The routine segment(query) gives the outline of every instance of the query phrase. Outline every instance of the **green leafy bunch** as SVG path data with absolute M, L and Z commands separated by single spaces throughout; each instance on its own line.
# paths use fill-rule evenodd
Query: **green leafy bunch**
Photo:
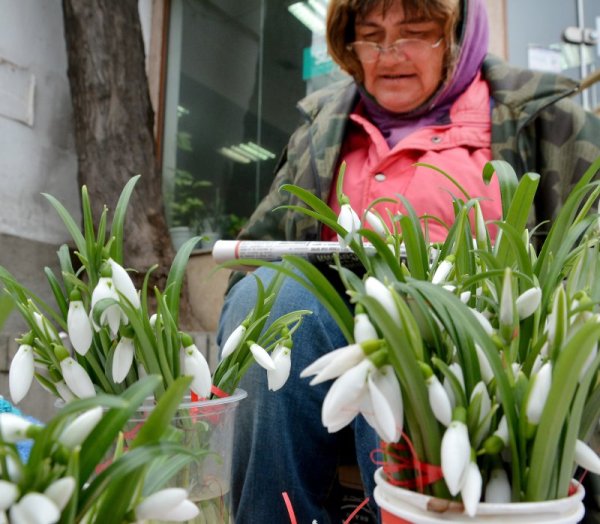
M 39 426 L 15 414 L 0 413 L 0 491 L 3 503 L 1 514 L 12 522 L 49 522 L 72 523 L 137 522 L 153 510 L 144 500 L 155 506 L 151 499 L 163 499 L 169 492 L 160 493 L 163 483 L 169 479 L 163 477 L 159 483 L 153 469 L 166 461 L 175 462 L 181 467 L 190 462 L 199 459 L 197 455 L 206 451 L 193 453 L 181 445 L 181 432 L 168 425 L 190 383 L 190 378 L 179 378 L 154 408 L 125 454 L 122 449 L 122 428 L 142 403 L 160 383 L 160 377 L 148 376 L 128 388 L 121 396 L 101 395 L 88 399 L 76 400 L 66 405 L 44 426 Z M 27 461 L 21 457 L 17 445 L 23 442 L 32 444 Z
M 189 257 L 200 237 L 191 238 L 177 252 L 169 271 L 165 289 L 149 289 L 149 278 L 157 266 L 152 266 L 146 273 L 141 290 L 137 290 L 123 265 L 123 225 L 130 196 L 139 176 L 135 176 L 126 184 L 117 203 L 109 230 L 107 207 L 103 211 L 95 227 L 86 186 L 81 190 L 83 224 L 82 231 L 62 204 L 50 195 L 45 195 L 63 221 L 72 238 L 79 268 L 75 269 L 68 245 L 62 245 L 57 252 L 61 272 L 58 277 L 49 267 L 44 272 L 56 304 L 54 308 L 21 284 L 4 268 L 0 267 L 0 279 L 30 329 L 18 339 L 20 346 L 11 364 L 9 382 L 13 402 L 18 403 L 27 393 L 34 377 L 49 391 L 66 401 L 92 396 L 100 392 L 119 394 L 146 375 L 159 375 L 163 379 L 154 392 L 159 399 L 180 376 L 193 375 L 191 390 L 203 399 L 213 397 L 213 384 L 223 394 L 232 394 L 247 367 L 251 353 L 249 345 L 244 343 L 235 356 L 221 363 L 213 376 L 206 360 L 194 343 L 192 337 L 179 329 L 179 314 L 181 290 Z M 253 341 L 260 344 L 265 340 L 277 340 L 282 332 L 288 338 L 305 313 L 301 313 L 276 324 L 281 332 L 253 333 Z M 254 310 L 261 326 L 271 310 L 272 298 L 262 293 Z M 155 311 L 151 311 L 150 292 L 154 295 Z
M 502 219 L 485 222 L 478 198 L 471 197 L 450 175 L 433 166 L 427 166 L 455 183 L 453 224 L 446 224 L 446 241 L 435 243 L 428 240 L 428 223 L 438 217 L 418 216 L 404 196 L 375 200 L 361 218 L 357 229 L 309 192 L 291 184 L 281 187 L 302 202 L 287 209 L 314 218 L 335 231 L 362 263 L 364 274 L 352 272 L 338 261 L 336 265 L 348 302 L 318 269 L 299 257 L 287 256 L 282 265 L 244 259 L 236 263 L 270 266 L 305 285 L 324 303 L 350 345 L 304 370 L 306 375 L 315 374 L 314 383 L 335 378 L 323 405 L 323 422 L 334 432 L 361 411 L 384 440 L 409 438 L 419 461 L 441 467 L 444 478 L 423 489 L 443 498 L 460 497 L 471 515 L 480 501 L 537 501 L 565 497 L 577 464 L 600 473 L 600 459 L 585 443 L 591 437 L 600 416 L 599 344 L 600 334 L 600 220 L 594 208 L 600 194 L 600 182 L 592 180 L 600 167 L 598 159 L 574 187 L 537 248 L 532 240 L 541 231 L 527 226 L 540 176 L 529 172 L 518 179 L 511 166 L 498 160 L 485 165 L 484 180 L 498 179 L 502 201 Z M 401 204 L 404 213 L 385 216 L 385 203 Z M 342 192 L 343 170 L 337 183 L 340 206 L 349 205 Z M 400 479 L 416 482 L 418 472 L 404 472 Z M 339 413 L 351 413 L 347 420 Z

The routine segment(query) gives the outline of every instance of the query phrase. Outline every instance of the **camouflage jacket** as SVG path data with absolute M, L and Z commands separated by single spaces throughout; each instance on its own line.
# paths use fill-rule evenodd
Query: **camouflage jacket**
M 483 75 L 491 89 L 492 157 L 508 161 L 519 175 L 532 171 L 541 174 L 532 221 L 539 223 L 553 218 L 574 184 L 587 168 L 600 154 L 600 119 L 578 106 L 569 96 L 578 92 L 579 84 L 571 79 L 551 74 L 542 74 L 512 67 L 495 57 L 488 56 L 482 68 Z M 298 107 L 305 121 L 294 133 L 276 168 L 276 175 L 270 191 L 260 204 L 238 238 L 258 240 L 318 240 L 320 236 L 320 223 L 300 213 L 275 208 L 289 204 L 300 204 L 287 193 L 279 190 L 282 184 L 295 184 L 327 201 L 349 114 L 356 103 L 357 95 L 354 81 L 348 79 L 313 93 L 298 103 Z

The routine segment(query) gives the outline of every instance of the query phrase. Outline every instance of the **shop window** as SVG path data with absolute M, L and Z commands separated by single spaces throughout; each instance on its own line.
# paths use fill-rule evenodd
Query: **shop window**
M 233 238 L 270 187 L 278 157 L 300 120 L 296 102 L 315 89 L 340 78 L 342 74 L 327 56 L 323 34 L 326 0 L 309 0 L 305 2 L 286 2 L 279 0 L 172 0 L 169 16 L 169 31 L 163 150 L 163 179 L 168 221 L 171 227 L 212 238 Z M 203 247 L 210 248 L 210 242 L 205 242 Z

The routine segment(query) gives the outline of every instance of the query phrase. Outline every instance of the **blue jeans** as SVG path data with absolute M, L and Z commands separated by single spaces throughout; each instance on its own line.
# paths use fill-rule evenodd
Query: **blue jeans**
M 374 466 L 369 455 L 379 442 L 376 434 L 360 415 L 352 424 L 353 432 L 328 433 L 321 423 L 321 405 L 331 383 L 309 386 L 309 379 L 299 379 L 299 372 L 320 356 L 347 343 L 335 322 L 315 297 L 300 284 L 288 277 L 282 286 L 271 312 L 272 320 L 295 309 L 310 309 L 314 314 L 306 316 L 299 330 L 294 334 L 293 341 L 291 374 L 285 386 L 276 392 L 268 391 L 265 370 L 256 365 L 251 367 L 239 386 L 248 391 L 248 398 L 242 402 L 237 412 L 234 447 L 232 489 L 233 509 L 236 524 L 274 523 L 283 524 L 290 522 L 282 494 L 288 492 L 298 523 L 309 524 L 315 520 L 320 524 L 342 522 L 335 510 L 329 507 L 328 502 L 336 488 L 336 473 L 340 458 L 339 453 L 343 447 L 342 436 L 353 433 L 357 459 L 367 496 L 372 498 Z M 228 293 L 221 315 L 217 341 L 220 345 L 243 320 L 254 305 L 256 293 L 256 282 L 250 275 L 237 283 Z M 266 284 L 274 272 L 266 268 L 259 268 L 254 272 Z

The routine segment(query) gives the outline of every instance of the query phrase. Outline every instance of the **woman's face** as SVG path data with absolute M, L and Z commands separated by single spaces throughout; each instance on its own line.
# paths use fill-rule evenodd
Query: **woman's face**
M 392 112 L 404 113 L 415 109 L 427 100 L 436 90 L 442 80 L 446 46 L 444 40 L 436 47 L 431 47 L 444 36 L 441 22 L 426 20 L 407 20 L 404 13 L 402 2 L 397 0 L 383 15 L 381 7 L 377 7 L 363 17 L 356 20 L 355 27 L 355 41 L 364 41 L 376 43 L 384 49 L 400 39 L 421 39 L 423 45 L 410 45 L 395 52 L 386 48 L 375 61 L 369 62 L 361 60 L 364 74 L 364 87 L 377 101 L 381 106 Z

